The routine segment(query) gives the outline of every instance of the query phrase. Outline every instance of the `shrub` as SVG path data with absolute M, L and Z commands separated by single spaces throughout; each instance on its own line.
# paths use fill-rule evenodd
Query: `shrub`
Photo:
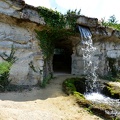
M 17 59 L 14 55 L 15 55 L 15 50 L 13 46 L 11 48 L 11 51 L 9 55 L 4 52 L 5 53 L 0 54 L 0 56 L 4 61 L 5 62 L 1 62 L 0 65 L 0 89 L 1 91 L 5 91 L 10 83 L 12 81 L 8 79 L 10 78 L 9 77 L 10 69 L 13 64 L 13 62 L 14 64 Z
M 11 80 L 9 80 L 9 73 L 11 65 L 9 62 L 1 62 L 0 65 L 0 90 L 3 91 L 4 91 L 9 84 Z

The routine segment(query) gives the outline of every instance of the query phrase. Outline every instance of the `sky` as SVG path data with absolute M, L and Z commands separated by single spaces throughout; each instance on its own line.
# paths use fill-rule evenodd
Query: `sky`
M 53 9 L 54 10 L 56 10 L 64 14 L 70 9 L 71 10 L 76 10 L 74 9 L 80 10 L 81 8 L 81 14 L 86 16 L 94 18 L 98 18 L 100 21 L 103 17 L 106 21 L 108 20 L 110 16 L 115 15 L 115 16 L 119 23 L 120 23 L 120 0 L 25 0 L 25 1 L 27 4 L 35 6 L 35 7 L 42 6 Z

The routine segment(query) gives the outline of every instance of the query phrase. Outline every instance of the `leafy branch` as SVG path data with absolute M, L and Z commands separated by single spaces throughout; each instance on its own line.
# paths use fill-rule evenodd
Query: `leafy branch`
M 57 42 L 59 42 L 64 39 L 68 39 L 69 37 L 70 36 L 74 34 L 75 32 L 74 33 L 76 22 L 77 17 L 80 15 L 80 9 L 77 13 L 77 10 L 74 11 L 68 10 L 66 14 L 64 15 L 57 11 L 52 11 L 54 10 L 43 7 L 39 7 L 38 11 L 40 16 L 44 17 L 44 19 L 46 23 L 46 28 L 45 28 L 41 31 L 34 30 L 36 31 L 38 40 L 40 40 L 40 47 L 42 48 L 44 56 L 46 57 L 44 58 L 51 58 L 49 57 L 53 54 L 56 41 Z M 68 29 L 65 28 L 68 27 Z
M 15 49 L 12 44 L 11 51 L 10 55 L 6 54 L 6 52 L 4 52 L 1 54 L 0 55 L 1 58 L 6 61 L 12 64 L 15 63 L 16 59 L 17 61 L 17 57 L 13 55 L 15 55 Z
M 115 29 L 120 30 L 120 24 L 118 23 L 118 19 L 117 21 L 115 15 L 113 15 L 111 16 L 110 17 L 107 22 L 106 20 L 105 22 L 105 19 L 102 19 L 102 25 L 105 26 L 111 27 Z

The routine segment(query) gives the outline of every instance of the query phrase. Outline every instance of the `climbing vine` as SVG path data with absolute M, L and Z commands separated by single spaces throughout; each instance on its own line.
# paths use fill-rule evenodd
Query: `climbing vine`
M 102 25 L 105 26 L 111 27 L 120 31 L 120 23 L 118 23 L 118 21 L 116 19 L 115 15 L 114 15 L 110 16 L 111 17 L 107 20 L 109 21 L 104 21 L 106 20 L 102 19 Z
M 43 7 L 39 7 L 38 11 L 40 16 L 44 17 L 44 19 L 46 23 L 46 27 L 41 31 L 34 30 L 36 31 L 38 40 L 40 40 L 40 46 L 43 52 L 45 60 L 46 58 L 50 59 L 48 58 L 53 54 L 55 45 L 56 42 L 60 42 L 60 40 L 67 39 L 69 38 L 69 36 L 74 34 L 75 33 L 75 29 L 76 21 L 77 18 L 80 14 L 80 9 L 79 11 L 75 10 L 75 11 L 68 10 L 67 12 L 68 13 L 64 15 L 57 11 L 52 11 L 54 10 L 50 9 Z
M 55 28 L 53 27 L 55 27 L 59 29 L 66 28 L 67 24 L 68 25 L 70 29 L 74 29 L 76 24 L 76 20 L 80 15 L 81 10 L 77 11 L 77 9 L 70 11 L 72 10 L 68 10 L 66 14 L 64 15 L 61 13 L 57 11 L 54 11 L 54 10 L 43 7 L 39 7 L 38 11 L 40 15 L 40 16 L 44 17 L 44 19 L 46 23 L 47 26 Z
M 44 56 L 45 59 L 49 59 L 51 55 L 52 55 L 54 51 L 55 43 L 59 41 L 64 39 L 68 39 L 69 35 L 71 35 L 71 31 L 70 30 L 66 31 L 65 29 L 59 29 L 59 30 L 55 28 L 48 28 L 50 29 L 45 29 L 41 31 L 37 31 L 36 29 L 37 37 L 40 41 L 40 46 L 43 52 Z
M 75 32 L 76 18 L 80 15 L 80 11 L 77 12 L 77 10 L 73 11 L 68 10 L 67 14 L 64 15 L 57 11 L 52 11 L 54 10 L 43 7 L 39 7 L 38 10 L 39 15 L 43 17 L 46 23 L 46 26 L 41 31 L 35 30 L 37 37 L 40 42 L 40 47 L 42 50 L 44 57 L 44 76 L 43 83 L 40 84 L 44 86 L 45 86 L 47 82 L 51 79 L 53 75 L 52 62 L 54 52 L 55 44 L 60 42 L 64 40 L 67 40 L 71 35 L 75 34 Z

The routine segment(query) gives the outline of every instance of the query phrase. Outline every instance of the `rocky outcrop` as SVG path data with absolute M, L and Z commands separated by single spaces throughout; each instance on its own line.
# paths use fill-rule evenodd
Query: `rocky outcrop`
M 97 27 L 98 25 L 98 19 L 96 18 L 91 18 L 84 16 L 80 16 L 77 20 L 76 22 L 77 24 L 89 27 Z
M 109 96 L 113 98 L 120 99 L 120 82 L 111 82 L 104 84 L 106 85 L 103 90 L 104 94 L 107 94 L 105 95 Z
M 44 64 L 43 55 L 39 45 L 40 44 L 36 38 L 35 29 L 40 30 L 45 27 L 44 17 L 43 19 L 38 13 L 38 8 L 33 7 L 28 5 L 24 3 L 20 4 L 18 0 L 1 0 L 0 3 L 0 53 L 1 53 L 5 52 L 9 54 L 11 49 L 12 44 L 15 47 L 16 51 L 16 55 L 18 59 L 15 64 L 14 63 L 10 72 L 10 79 L 12 79 L 12 83 L 20 85 L 34 85 L 43 80 L 43 71 L 46 69 L 43 69 Z M 98 61 L 98 72 L 100 75 L 104 75 L 108 73 L 109 69 L 108 63 L 106 60 L 107 57 L 117 59 L 116 65 L 119 69 L 120 63 L 120 32 L 111 28 L 103 27 L 98 21 L 98 19 L 94 18 L 84 17 L 86 16 L 80 16 L 77 20 L 77 24 L 80 25 L 84 26 L 89 27 L 90 30 L 92 34 L 92 37 L 96 50 L 94 54 L 94 61 Z M 82 53 L 80 44 L 79 44 L 81 39 L 78 34 L 77 38 L 76 36 L 71 37 L 70 41 L 67 43 L 70 43 L 70 48 L 73 52 L 72 56 L 71 71 L 72 74 L 84 74 L 84 69 L 83 71 L 84 66 L 84 62 L 82 57 Z M 33 66 L 35 67 L 36 71 L 33 70 Z M 51 69 L 52 67 L 52 63 L 50 63 L 51 65 Z M 0 60 L 2 61 L 1 57 Z M 30 66 L 33 65 L 32 67 Z
M 80 16 L 77 20 L 77 24 L 80 25 L 85 26 L 89 28 L 92 34 L 93 41 L 97 42 L 95 41 L 106 42 L 104 41 L 113 42 L 117 42 L 117 43 L 119 42 L 120 44 L 120 31 L 114 29 L 109 27 L 102 26 L 101 22 L 99 22 L 97 18 L 91 18 L 84 16 Z
M 83 26 L 88 27 L 90 30 L 92 34 L 92 38 L 94 46 L 96 49 L 94 53 L 94 60 L 92 61 L 96 62 L 96 63 L 98 67 L 97 73 L 101 76 L 107 75 L 109 71 L 110 66 L 108 65 L 109 61 L 107 61 L 107 58 L 111 58 L 116 59 L 116 63 L 115 64 L 117 69 L 119 69 L 120 67 L 120 31 L 116 30 L 112 28 L 105 27 L 100 24 L 96 18 L 91 18 L 83 16 L 80 16 L 77 21 L 77 24 Z M 74 47 L 74 51 L 72 57 L 72 74 L 84 74 L 84 69 L 83 71 L 84 65 L 84 63 L 82 55 L 83 55 L 81 48 L 80 42 L 77 43 L 79 44 L 75 44 Z M 81 37 L 79 40 L 80 41 Z
M 13 65 L 10 72 L 10 79 L 12 79 L 12 83 L 14 84 L 23 85 L 34 85 L 42 81 L 43 77 L 43 71 L 40 75 L 40 70 L 42 71 L 43 69 L 44 62 L 42 53 L 39 47 L 39 44 L 34 31 L 36 29 L 40 30 L 41 28 L 45 23 L 43 18 L 38 15 L 37 9 L 31 6 L 25 5 L 24 8 L 19 11 L 18 10 L 17 11 L 15 7 L 19 8 L 23 8 L 16 2 L 18 1 L 7 0 L 7 3 L 2 0 L 0 2 L 0 53 L 1 53 L 5 52 L 9 54 L 11 50 L 11 46 L 13 45 L 16 50 L 15 57 L 16 55 L 18 59 L 14 65 L 13 63 Z M 30 66 L 31 62 L 33 64 L 36 69 L 36 73 Z
M 37 11 L 37 8 L 36 8 L 32 6 L 26 5 L 28 4 L 22 5 L 18 2 L 20 1 L 14 0 L 15 1 L 11 0 L 1 0 L 0 3 L 0 13 L 6 15 L 20 19 L 26 20 L 40 24 L 45 24 L 44 19 L 41 17 L 39 15 Z

